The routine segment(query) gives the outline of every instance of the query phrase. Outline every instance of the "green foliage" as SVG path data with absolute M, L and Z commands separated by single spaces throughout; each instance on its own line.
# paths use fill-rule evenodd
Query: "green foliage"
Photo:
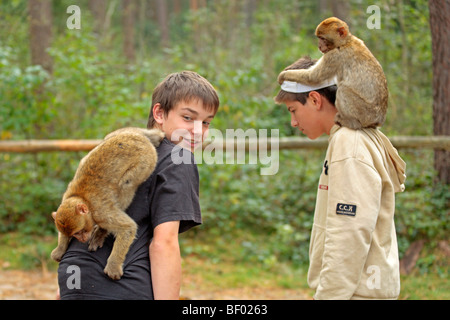
M 36 233 L 41 234 L 54 233 L 54 226 L 50 215 L 58 206 L 63 193 L 78 163 L 80 155 L 62 154 L 39 154 L 35 155 L 4 154 L 0 156 L 0 174 L 2 178 L 0 182 L 1 197 L 0 206 L 0 218 L 2 222 L 0 226 L 0 233 L 18 230 L 26 234 Z
M 23 138 L 30 138 L 35 135 L 35 128 L 34 124 L 43 121 L 47 121 L 50 116 L 45 98 L 42 100 L 38 98 L 37 93 L 39 89 L 49 77 L 47 73 L 39 66 L 34 66 L 22 67 L 14 62 L 17 59 L 15 50 L 12 47 L 2 46 L 0 42 L 0 66 L 2 71 L 0 74 L 0 80 L 3 84 L 0 88 L 0 101 L 2 101 L 0 108 L 0 118 L 2 133 L 3 135 L 8 132 L 16 132 Z
M 205 232 L 220 237 L 228 237 L 230 241 L 236 241 L 237 236 L 236 230 L 244 230 L 252 234 L 265 234 L 266 239 L 264 243 L 251 237 L 237 240 L 242 243 L 241 260 L 261 263 L 265 265 L 282 261 L 290 261 L 300 265 L 308 261 L 308 245 L 315 204 L 316 191 L 324 154 L 319 151 L 281 151 L 280 156 L 280 170 L 275 176 L 260 176 L 258 166 L 243 165 L 239 166 L 209 165 L 199 165 L 201 188 L 201 203 L 204 219 L 204 226 L 196 231 L 201 234 Z M 408 248 L 410 243 L 417 239 L 445 239 L 448 232 L 448 218 L 450 203 L 450 193 L 449 186 L 434 184 L 435 174 L 433 168 L 428 163 L 432 163 L 433 151 L 426 150 L 399 152 L 408 164 L 407 170 L 406 191 L 396 195 L 396 213 L 395 218 L 399 247 L 401 256 Z
M 403 153 L 402 155 L 407 163 L 407 173 L 406 188 L 405 192 L 397 195 L 396 212 L 396 218 L 397 231 L 400 239 L 399 244 L 402 252 L 406 251 L 410 241 L 417 239 L 445 239 L 448 232 L 448 222 L 450 203 L 450 190 L 449 185 L 444 185 L 435 182 L 435 171 L 426 164 L 433 163 L 433 151 L 411 151 Z
M 55 248 L 57 241 L 54 236 L 48 236 L 46 237 L 29 235 L 22 233 L 11 232 L 0 236 L 0 261 L 3 263 L 2 268 L 21 269 L 29 270 L 39 268 L 46 269 L 48 268 L 53 270 L 57 267 L 57 263 L 50 259 L 50 251 Z
M 196 71 L 207 78 L 218 90 L 221 106 L 211 126 L 224 132 L 228 128 L 280 129 L 280 136 L 293 136 L 297 132 L 290 127 L 290 117 L 284 106 L 276 106 L 272 99 L 279 89 L 275 79 L 279 71 L 303 55 L 320 58 L 313 30 L 320 20 L 316 1 L 266 1 L 254 12 L 251 25 L 247 24 L 241 2 L 217 1 L 196 12 L 185 11 L 171 18 L 171 45 L 167 48 L 160 48 L 158 25 L 153 21 L 140 22 L 136 30 L 140 37 L 136 63 L 128 63 L 122 55 L 122 36 L 120 11 L 113 5 L 110 29 L 101 37 L 93 31 L 94 22 L 85 0 L 75 2 L 82 7 L 82 30 L 69 30 L 65 27 L 66 9 L 73 1 L 54 1 L 54 33 L 51 53 L 55 70 L 51 76 L 40 67 L 29 65 L 29 47 L 26 0 L 17 0 L 0 5 L 0 139 L 96 139 L 121 126 L 146 126 L 153 88 L 169 73 L 187 69 Z M 299 264 L 306 262 L 318 179 L 324 154 L 317 151 L 281 151 L 280 156 L 280 169 L 275 176 L 260 176 L 260 165 L 199 165 L 201 188 L 201 203 L 205 224 L 192 233 L 233 241 L 237 230 L 244 230 L 250 235 L 239 239 L 242 259 L 270 266 L 277 261 L 292 261 Z M 390 1 L 381 0 L 382 26 L 380 30 L 367 30 L 364 1 L 352 1 L 350 20 L 353 33 L 363 39 L 384 67 L 390 90 L 390 107 L 387 121 L 383 129 L 388 135 L 428 134 L 432 132 L 431 45 L 426 0 L 405 1 L 402 8 Z M 15 231 L 31 234 L 56 234 L 50 215 L 57 207 L 64 191 L 84 153 L 41 153 L 36 155 L 0 154 L 0 232 Z M 406 192 L 398 195 L 396 221 L 402 253 L 415 238 L 446 238 L 450 194 L 448 186 L 435 186 L 432 152 L 401 152 L 408 164 Z M 263 244 L 249 234 L 264 235 L 267 239 Z M 189 248 L 194 251 L 208 251 L 201 248 Z

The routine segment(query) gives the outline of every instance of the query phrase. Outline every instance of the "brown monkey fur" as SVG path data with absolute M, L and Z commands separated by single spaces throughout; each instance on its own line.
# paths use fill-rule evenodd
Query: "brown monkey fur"
M 157 162 L 157 155 L 155 147 L 159 145 L 164 136 L 163 132 L 157 129 L 125 128 L 113 132 L 106 136 L 104 140 L 81 160 L 74 177 L 63 196 L 62 202 L 57 211 L 52 214 L 59 232 L 58 239 L 58 246 L 51 253 L 51 258 L 59 262 L 65 253 L 72 236 L 83 242 L 89 241 L 89 250 L 93 251 L 102 246 L 105 238 L 111 232 L 115 237 L 115 241 L 104 271 L 109 277 L 116 280 L 121 278 L 123 274 L 122 266 L 130 246 L 134 240 L 137 230 L 137 225 L 124 211 L 130 204 L 139 185 L 145 181 L 153 171 Z
M 315 65 L 308 69 L 282 71 L 277 80 L 281 85 L 284 80 L 293 81 L 312 86 L 323 82 L 336 76 L 338 88 L 336 98 L 336 107 L 338 111 L 334 121 L 338 124 L 354 129 L 360 129 L 366 127 L 374 128 L 382 125 L 385 120 L 388 103 L 388 90 L 386 78 L 380 64 L 361 40 L 351 34 L 346 23 L 338 18 L 332 17 L 321 22 L 318 26 L 315 33 L 319 40 L 319 48 L 324 54 Z

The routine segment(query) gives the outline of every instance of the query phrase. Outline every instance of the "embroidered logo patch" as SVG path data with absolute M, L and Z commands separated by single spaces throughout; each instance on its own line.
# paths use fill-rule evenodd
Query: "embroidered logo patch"
M 336 214 L 352 216 L 354 216 L 356 215 L 356 211 L 357 207 L 358 206 L 349 204 L 338 203 L 336 209 Z

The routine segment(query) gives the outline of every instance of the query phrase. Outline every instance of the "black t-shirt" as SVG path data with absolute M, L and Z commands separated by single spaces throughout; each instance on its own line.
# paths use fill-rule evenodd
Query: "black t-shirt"
M 199 201 L 199 180 L 197 167 L 194 161 L 193 154 L 185 150 L 174 149 L 175 145 L 165 138 L 157 149 L 158 155 L 158 162 L 154 172 L 138 189 L 132 203 L 126 211 L 128 215 L 134 219 L 138 225 L 137 235 L 128 252 L 123 267 L 124 274 L 120 280 L 112 280 L 103 272 L 114 243 L 114 237 L 110 234 L 105 241 L 103 247 L 94 252 L 88 252 L 88 243 L 80 243 L 73 237 L 68 248 L 59 265 L 58 272 L 58 279 L 61 299 L 153 299 L 149 254 L 149 245 L 152 238 L 154 228 L 159 224 L 170 221 L 180 221 L 179 233 L 183 232 L 202 223 Z M 186 156 L 191 160 L 180 164 L 172 161 L 172 150 L 176 150 L 176 159 Z

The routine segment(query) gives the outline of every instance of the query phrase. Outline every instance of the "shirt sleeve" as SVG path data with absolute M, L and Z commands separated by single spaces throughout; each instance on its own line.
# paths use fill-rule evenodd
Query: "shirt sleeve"
M 355 158 L 349 158 L 344 160 L 334 162 L 330 165 L 329 176 L 329 195 L 327 209 L 327 216 L 325 240 L 322 267 L 319 279 L 319 283 L 314 299 L 348 299 L 352 297 L 360 281 L 367 257 L 380 208 L 381 194 L 381 179 L 377 171 L 371 166 Z
M 180 221 L 180 225 L 179 232 L 181 233 L 193 227 L 202 223 L 199 201 L 199 177 L 197 167 L 192 158 L 192 163 L 186 163 L 174 164 L 171 160 L 169 155 L 166 161 L 167 163 L 155 178 L 156 180 L 154 193 L 150 207 L 151 213 L 151 221 L 153 230 L 158 225 L 165 222 L 174 221 Z

